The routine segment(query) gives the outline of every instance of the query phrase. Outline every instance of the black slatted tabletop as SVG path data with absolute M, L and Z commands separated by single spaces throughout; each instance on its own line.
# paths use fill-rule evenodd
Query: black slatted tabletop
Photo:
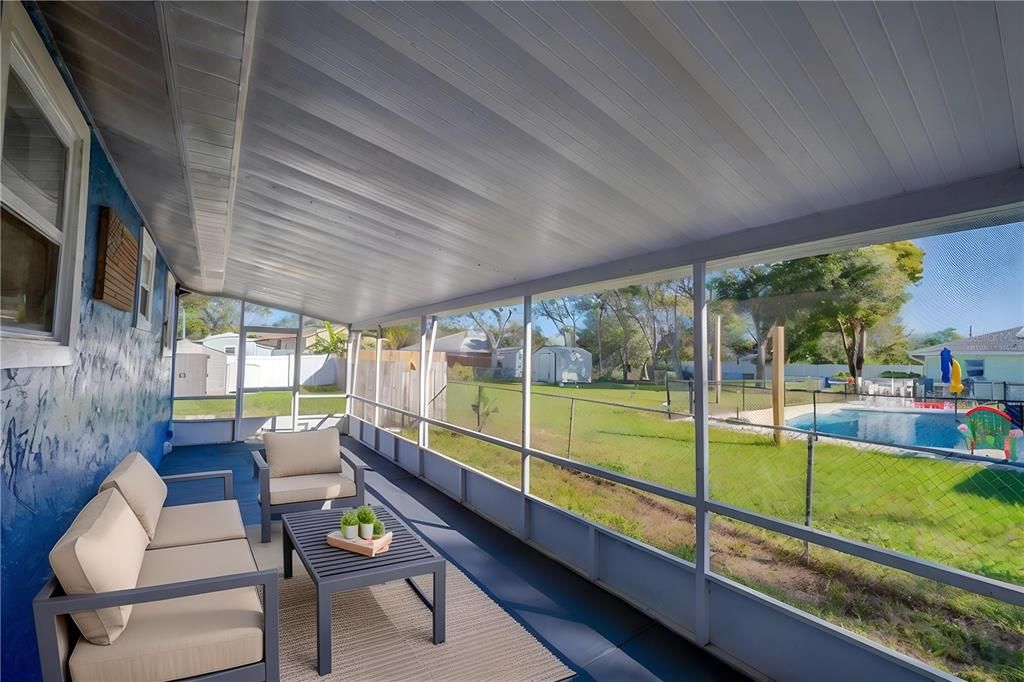
M 323 580 L 348 576 L 366 571 L 372 572 L 385 568 L 398 568 L 404 564 L 429 559 L 436 559 L 440 556 L 388 510 L 381 506 L 373 506 L 374 512 L 393 536 L 389 550 L 375 557 L 368 557 L 328 545 L 325 538 L 328 532 L 340 529 L 340 519 L 347 509 L 334 509 L 285 514 L 282 521 L 294 540 L 294 547 L 314 579 L 318 582 Z

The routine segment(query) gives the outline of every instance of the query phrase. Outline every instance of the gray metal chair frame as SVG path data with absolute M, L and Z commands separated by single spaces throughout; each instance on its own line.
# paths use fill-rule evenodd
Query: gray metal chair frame
M 275 568 L 242 573 L 96 594 L 66 595 L 55 577 L 51 575 L 33 601 L 33 611 L 43 682 L 68 682 L 70 678 L 65 661 L 61 661 L 61 638 L 66 639 L 69 645 L 66 649 L 69 653 L 77 631 L 69 615 L 75 612 L 164 600 L 229 590 L 250 586 L 262 586 L 264 615 L 264 661 L 189 678 L 190 682 L 278 682 L 280 678 L 279 651 L 278 572 Z M 224 470 L 162 477 L 167 483 L 215 478 L 224 479 L 225 499 L 230 499 L 232 490 L 232 471 Z M 62 628 L 62 617 L 66 622 Z
M 265 458 L 265 448 L 252 451 L 254 477 L 259 477 L 260 496 L 259 500 L 261 516 L 261 543 L 269 543 L 271 535 L 271 515 L 320 509 L 328 499 L 305 501 L 274 505 L 270 503 L 270 470 Z M 356 495 L 329 499 L 332 508 L 341 507 L 356 507 L 364 504 L 365 495 L 364 482 L 364 472 L 368 467 L 353 458 L 339 445 L 339 456 L 353 468 L 356 490 Z

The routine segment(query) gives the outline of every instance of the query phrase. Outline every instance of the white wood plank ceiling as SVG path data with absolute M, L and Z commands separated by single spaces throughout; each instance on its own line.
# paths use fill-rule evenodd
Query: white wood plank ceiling
M 510 293 L 616 277 L 707 255 L 834 236 L 925 218 L 990 209 L 1010 213 L 1024 207 L 1024 3 L 442 3 L 179 3 L 167 4 L 43 4 L 44 15 L 117 165 L 184 284 L 343 321 L 364 321 L 470 303 L 479 292 Z

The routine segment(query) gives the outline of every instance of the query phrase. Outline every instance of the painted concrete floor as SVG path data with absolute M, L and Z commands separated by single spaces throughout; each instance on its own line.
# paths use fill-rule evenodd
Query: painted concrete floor
M 713 680 L 745 680 L 743 676 L 622 601 L 521 542 L 356 441 L 345 438 L 345 446 L 374 470 L 366 473 L 367 492 L 378 501 L 389 506 L 577 673 L 579 680 L 623 681 L 659 679 L 702 682 Z M 259 445 L 238 444 L 180 447 L 164 458 L 160 470 L 163 475 L 215 469 L 231 469 L 234 473 L 234 496 L 238 499 L 245 524 L 258 525 L 257 480 L 253 477 L 250 450 Z M 166 504 L 180 504 L 218 498 L 222 493 L 218 480 L 172 484 Z

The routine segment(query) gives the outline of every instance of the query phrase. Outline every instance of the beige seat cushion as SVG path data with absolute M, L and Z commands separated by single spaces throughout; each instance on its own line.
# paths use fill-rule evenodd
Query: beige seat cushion
M 150 550 L 162 548 L 246 538 L 245 531 L 237 500 L 222 500 L 209 502 L 165 507 L 161 512 L 155 534 L 149 546 Z
M 83 642 L 77 643 L 70 660 L 71 678 L 76 682 L 102 680 L 106 682 L 154 682 L 186 678 L 258 662 L 263 659 L 263 613 L 257 587 L 245 588 L 135 605 L 131 625 L 113 645 L 102 647 Z M 257 570 L 246 540 L 231 540 L 190 546 L 150 550 L 146 552 L 138 583 L 140 587 Z
M 140 452 L 132 452 L 104 479 L 100 486 L 101 491 L 111 488 L 116 488 L 128 503 L 145 529 L 150 539 L 154 536 L 163 504 L 167 496 L 167 486 L 152 466 Z
M 346 471 L 342 473 L 330 474 L 317 474 L 279 478 L 271 478 L 269 484 L 271 505 L 276 505 L 297 502 L 332 499 L 342 497 L 348 497 L 356 495 L 356 486 L 350 469 L 346 466 Z
M 335 428 L 322 430 L 301 432 L 266 432 L 263 437 L 271 478 L 316 474 L 337 473 L 342 471 L 342 461 L 340 455 L 339 433 Z
M 149 538 L 133 511 L 117 490 L 109 489 L 100 493 L 84 506 L 68 530 L 59 540 L 49 554 L 49 561 L 56 577 L 67 594 L 90 594 L 135 588 Z M 103 645 L 113 642 L 122 635 L 133 609 L 131 605 L 72 613 L 73 619 L 85 638 L 93 643 Z

